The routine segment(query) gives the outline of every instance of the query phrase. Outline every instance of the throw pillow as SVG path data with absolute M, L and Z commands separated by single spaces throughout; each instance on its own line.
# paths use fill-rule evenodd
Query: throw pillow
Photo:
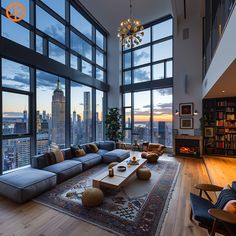
M 88 146 L 91 152 L 94 153 L 98 152 L 98 148 L 96 144 L 88 144 Z
M 75 149 L 75 156 L 77 157 L 81 157 L 87 154 L 85 153 L 84 149 L 79 149 L 79 147 L 76 151 Z
M 53 152 L 49 152 L 44 154 L 45 156 L 48 160 L 48 165 L 51 165 L 56 164 L 56 158 L 54 153 Z
M 223 210 L 226 211 L 233 213 L 236 213 L 236 200 L 232 200 L 228 201 L 228 203 L 224 206 Z
M 56 158 L 56 163 L 63 162 L 64 161 L 64 157 L 62 152 L 58 149 L 59 150 L 54 151 L 54 154 Z

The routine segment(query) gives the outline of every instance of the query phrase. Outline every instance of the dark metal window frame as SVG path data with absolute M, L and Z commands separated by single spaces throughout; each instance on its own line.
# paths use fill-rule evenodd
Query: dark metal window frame
M 173 62 L 173 57 L 153 62 L 153 46 L 159 43 L 166 42 L 164 41 L 172 40 L 172 56 L 174 53 L 173 47 L 174 43 L 173 35 L 166 37 L 153 41 L 153 36 L 152 31 L 153 26 L 168 20 L 173 19 L 171 15 L 169 15 L 144 25 L 144 28 L 150 28 L 150 42 L 143 45 L 138 46 L 134 48 L 128 49 L 125 50 L 123 46 L 122 55 L 122 85 L 120 88 L 122 95 L 122 112 L 123 116 L 122 129 L 124 134 L 126 130 L 131 130 L 131 144 L 134 141 L 132 133 L 134 130 L 134 93 L 144 91 L 150 91 L 150 124 L 151 134 L 150 141 L 154 140 L 153 139 L 153 91 L 159 89 L 169 88 L 173 88 L 173 77 L 166 77 L 166 70 L 167 72 L 166 66 L 167 62 L 171 61 Z M 142 64 L 143 65 L 134 66 L 134 54 L 133 52 L 143 48 L 149 47 L 150 45 L 150 63 Z M 134 70 L 145 67 L 150 65 L 150 75 L 151 77 L 149 81 L 142 82 L 138 83 L 134 83 Z M 164 62 L 164 79 L 154 80 L 153 77 L 153 65 L 159 64 Z M 125 128 L 125 108 L 131 108 L 131 128 Z M 124 55 L 131 52 L 131 68 L 124 68 Z M 125 107 L 124 104 L 124 93 L 131 93 L 131 106 Z M 125 84 L 125 80 L 124 73 L 131 70 L 131 84 Z M 174 29 L 174 24 L 172 24 L 172 32 L 174 32 L 173 27 Z M 173 95 L 173 89 L 172 92 Z M 173 69 L 173 64 L 172 67 Z

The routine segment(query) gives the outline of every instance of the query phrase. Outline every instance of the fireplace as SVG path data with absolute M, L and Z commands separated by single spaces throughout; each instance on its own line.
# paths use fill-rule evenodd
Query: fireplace
M 175 136 L 175 154 L 179 156 L 184 156 L 197 157 L 197 158 L 201 157 L 202 153 L 202 138 L 199 136 L 182 135 L 179 135 Z

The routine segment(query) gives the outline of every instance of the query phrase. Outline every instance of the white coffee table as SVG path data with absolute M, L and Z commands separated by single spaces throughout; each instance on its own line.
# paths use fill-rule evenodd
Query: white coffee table
M 132 175 L 136 173 L 137 169 L 143 166 L 147 161 L 147 159 L 138 158 L 138 165 L 128 165 L 128 160 L 130 160 L 130 158 L 125 159 L 125 160 L 113 167 L 114 171 L 114 175 L 113 177 L 109 177 L 108 173 L 108 169 L 99 175 L 94 178 L 93 179 L 93 187 L 99 188 L 103 187 L 108 188 L 113 188 L 111 189 L 118 188 L 126 182 Z M 118 171 L 117 168 L 119 166 L 124 166 L 126 167 L 126 171 L 122 172 Z

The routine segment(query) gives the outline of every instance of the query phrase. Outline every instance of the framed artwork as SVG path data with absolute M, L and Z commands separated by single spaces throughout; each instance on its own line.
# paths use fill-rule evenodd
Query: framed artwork
M 193 129 L 193 118 L 180 118 L 180 129 Z
M 183 116 L 192 116 L 193 114 L 193 103 L 180 103 L 179 108 L 180 114 L 178 115 Z
M 209 128 L 205 128 L 204 133 L 205 137 L 213 137 L 214 135 L 214 129 L 211 127 L 207 127 Z

